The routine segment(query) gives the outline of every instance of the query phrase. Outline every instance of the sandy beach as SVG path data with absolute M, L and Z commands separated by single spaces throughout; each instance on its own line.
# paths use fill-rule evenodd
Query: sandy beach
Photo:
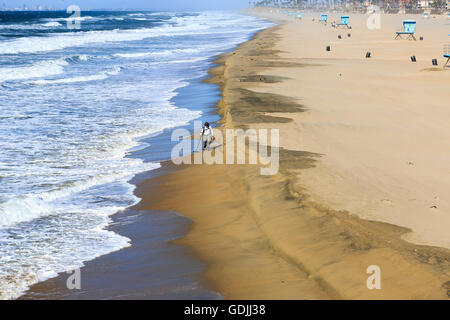
M 180 213 L 191 220 L 187 234 L 173 242 L 206 264 L 206 268 L 194 267 L 193 274 L 202 273 L 201 285 L 227 299 L 450 299 L 450 155 L 449 98 L 450 68 L 443 69 L 442 45 L 450 42 L 448 35 L 449 20 L 442 16 L 426 19 L 420 16 L 381 15 L 381 30 L 369 30 L 366 25 L 367 16 L 352 14 L 350 20 L 351 29 L 342 30 L 318 24 L 318 13 L 308 13 L 300 20 L 266 9 L 254 9 L 246 13 L 276 21 L 278 25 L 260 32 L 251 40 L 242 44 L 234 51 L 218 57 L 208 82 L 219 85 L 222 95 L 216 109 L 221 118 L 216 129 L 280 129 L 280 170 L 276 175 L 262 176 L 258 165 L 174 165 L 170 162 L 163 163 L 164 174 L 137 180 L 135 194 L 143 200 L 131 209 L 143 213 L 172 211 Z M 423 41 L 394 40 L 395 32 L 401 29 L 401 20 L 412 17 L 418 21 L 417 36 L 423 36 Z M 368 266 L 379 265 L 381 272 L 381 290 L 369 290 L 366 285 Z M 46 287 L 48 281 L 33 287 L 27 298 L 38 296 L 40 291 L 53 292 L 57 282 L 62 287 L 64 277 Z M 110 274 L 119 274 L 122 268 L 114 267 L 109 269 Z M 120 265 L 130 258 L 126 256 L 114 262 Z M 329 21 L 340 19 L 338 14 L 330 14 Z M 437 68 L 430 65 L 433 58 L 439 59 Z M 85 269 L 95 271 L 95 261 Z M 411 55 L 416 55 L 417 63 L 410 62 Z M 143 253 L 138 248 L 130 257 Z M 120 283 L 119 288 L 126 288 L 126 281 Z M 368 50 L 372 57 L 364 58 Z M 144 290 L 137 285 L 133 290 Z
M 208 265 L 206 277 L 227 299 L 445 299 L 449 298 L 450 270 L 449 233 L 450 175 L 448 141 L 450 137 L 448 99 L 449 70 L 442 69 L 442 47 L 448 22 L 442 17 L 419 22 L 418 33 L 424 37 L 423 41 L 392 40 L 404 16 L 382 16 L 383 29 L 374 31 L 365 28 L 365 15 L 351 15 L 352 30 L 340 30 L 318 24 L 315 15 L 305 15 L 302 21 L 261 10 L 257 15 L 283 22 L 278 26 L 261 32 L 251 41 L 243 44 L 234 52 L 220 58 L 212 80 L 222 85 L 223 97 L 218 105 L 224 128 L 278 128 L 280 132 L 280 173 L 273 177 L 260 176 L 256 166 L 218 165 L 193 165 L 141 185 L 137 193 L 145 199 L 138 206 L 147 209 L 175 210 L 191 218 L 194 223 L 188 235 L 178 242 L 191 248 Z M 366 268 L 378 264 L 382 273 L 382 290 L 368 290 Z M 440 67 L 431 68 L 431 58 L 438 58 Z M 410 62 L 411 54 L 417 57 L 417 63 Z M 367 51 L 373 52 L 370 59 L 364 58 Z M 151 186 L 159 192 L 145 192 Z
M 307 108 L 308 112 L 293 116 L 291 125 L 282 131 L 281 146 L 291 149 L 308 151 L 323 155 L 315 168 L 301 173 L 301 183 L 312 197 L 319 202 L 335 209 L 346 210 L 364 218 L 378 220 L 406 227 L 414 231 L 404 236 L 412 242 L 450 248 L 450 196 L 450 169 L 448 141 L 450 134 L 449 88 L 450 72 L 442 68 L 444 61 L 442 54 L 444 45 L 449 43 L 448 30 L 449 20 L 442 16 L 426 19 L 419 15 L 406 16 L 392 15 L 382 15 L 380 30 L 370 30 L 365 26 L 367 15 L 351 15 L 352 30 L 336 29 L 329 26 L 320 28 L 306 16 L 302 22 L 289 22 L 278 34 L 283 35 L 276 48 L 282 52 L 279 57 L 304 64 L 302 69 L 295 68 L 271 69 L 269 74 L 289 78 L 280 84 L 258 88 L 260 92 L 280 93 L 295 98 Z M 401 21 L 410 18 L 417 20 L 417 37 L 423 36 L 424 41 L 393 40 L 395 32 L 401 25 Z M 439 59 L 439 66 L 433 68 L 430 61 L 434 58 Z M 339 20 L 339 15 L 330 15 L 330 20 Z M 409 58 L 416 55 L 417 62 L 412 64 Z M 371 52 L 371 59 L 365 59 L 365 52 Z M 324 50 L 326 45 L 331 45 L 331 53 Z

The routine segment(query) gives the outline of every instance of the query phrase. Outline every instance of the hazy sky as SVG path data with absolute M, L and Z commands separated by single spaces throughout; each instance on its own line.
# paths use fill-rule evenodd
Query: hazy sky
M 214 9 L 233 9 L 244 8 L 248 6 L 248 0 L 0 0 L 1 7 L 4 4 L 9 7 L 22 7 L 24 4 L 28 6 L 37 6 L 35 5 L 51 6 L 61 8 L 65 8 L 73 4 L 83 7 L 100 8 L 139 8 L 153 10 L 191 10 Z

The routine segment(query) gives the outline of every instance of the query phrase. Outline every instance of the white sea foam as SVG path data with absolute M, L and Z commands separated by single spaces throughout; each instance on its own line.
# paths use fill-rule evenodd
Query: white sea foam
M 80 55 L 77 55 L 71 58 L 76 61 L 76 60 L 81 61 L 87 61 L 89 60 L 89 56 L 84 54 Z
M 137 137 L 147 135 L 166 127 L 180 125 L 202 113 L 196 112 L 184 111 L 175 107 L 168 107 L 160 114 L 165 118 L 174 111 L 173 119 L 136 132 L 123 134 L 112 140 L 109 158 L 115 160 L 104 163 L 103 173 L 85 180 L 66 184 L 58 189 L 46 193 L 25 195 L 0 204 L 0 254 L 0 265 L 6 266 L 0 269 L 0 299 L 11 299 L 19 297 L 33 284 L 54 277 L 59 273 L 83 266 L 83 262 L 111 252 L 119 250 L 130 245 L 130 239 L 104 229 L 112 222 L 109 216 L 140 201 L 133 193 L 135 187 L 127 183 L 136 173 L 159 168 L 159 163 L 145 163 L 138 159 L 123 158 L 127 151 L 138 146 Z M 86 203 L 81 201 L 97 195 L 115 202 L 120 199 L 124 206 L 108 205 L 108 201 L 97 204 L 91 200 Z M 155 119 L 158 124 L 159 116 L 156 112 Z M 98 158 L 102 159 L 106 156 L 98 154 Z M 16 249 L 19 240 L 21 249 Z
M 144 163 L 141 159 L 124 158 L 129 149 L 136 149 L 139 143 L 138 138 L 172 126 L 180 125 L 202 114 L 166 105 L 168 100 L 174 95 L 174 89 L 186 85 L 182 81 L 160 93 L 161 104 L 165 105 L 163 109 L 151 111 L 153 122 L 149 122 L 147 127 L 108 138 L 107 144 L 98 150 L 90 148 L 84 151 L 76 151 L 86 158 L 91 171 L 99 173 L 86 179 L 67 183 L 54 190 L 38 194 L 26 194 L 0 204 L 0 264 L 7 267 L 0 267 L 0 299 L 8 299 L 17 298 L 33 284 L 55 276 L 60 272 L 83 266 L 83 262 L 123 248 L 130 245 L 130 239 L 103 229 L 112 222 L 108 216 L 140 201 L 133 193 L 134 187 L 126 182 L 137 173 L 160 167 L 158 163 Z M 38 179 L 43 173 L 30 168 L 25 174 L 35 174 Z M 98 196 L 105 198 L 102 202 L 86 200 Z M 111 203 L 122 202 L 123 206 L 109 205 Z M 83 176 L 83 168 L 70 170 L 79 170 Z M 71 165 L 66 160 L 64 165 Z M 19 249 L 16 241 L 20 241 Z M 113 190 L 120 187 L 118 191 Z
M 63 26 L 59 22 L 55 21 L 51 22 L 49 22 L 41 24 L 0 24 L 0 29 L 19 30 L 37 30 L 52 29 Z
M 105 18 L 101 17 L 83 16 L 79 17 L 71 17 L 63 18 L 65 17 L 51 18 L 45 18 L 41 20 L 43 21 L 55 22 L 62 21 L 78 21 L 97 20 L 101 20 Z
M 23 80 L 37 78 L 41 78 L 59 75 L 64 73 L 64 68 L 70 64 L 68 63 L 83 62 L 89 61 L 90 56 L 81 54 L 83 55 L 76 55 L 63 58 L 40 61 L 30 65 L 0 68 L 0 83 L 8 81 L 19 80 Z M 111 75 L 114 75 L 121 71 L 119 67 L 110 71 L 106 71 L 100 74 L 91 76 L 92 80 L 104 79 Z M 91 81 L 88 76 L 86 80 L 81 76 L 80 79 L 73 79 L 72 82 L 85 81 Z M 38 80 L 36 84 L 40 84 Z
M 152 56 L 171 56 L 176 54 L 193 53 L 197 53 L 203 49 L 201 48 L 196 48 L 194 49 L 188 48 L 186 49 L 180 49 L 166 50 L 149 52 L 133 53 L 120 53 L 114 54 L 114 56 L 124 58 L 138 58 Z
M 19 80 L 44 77 L 57 75 L 64 73 L 64 66 L 68 66 L 68 62 L 64 59 L 58 59 L 54 60 L 47 60 L 38 62 L 32 65 L 16 67 L 0 68 L 0 82 L 15 80 Z
M 58 27 L 63 25 L 61 24 L 60 23 L 55 21 L 56 22 L 50 22 L 43 24 L 42 25 L 42 26 L 47 27 Z
M 114 56 L 124 58 L 137 58 L 146 57 L 154 55 L 154 53 L 152 52 L 145 52 L 143 53 L 126 53 L 122 54 L 118 53 L 119 54 L 114 54 Z
M 29 221 L 47 215 L 57 213 L 59 210 L 57 201 L 61 199 L 81 192 L 94 186 L 109 183 L 123 179 L 127 180 L 132 178 L 134 174 L 144 171 L 152 170 L 159 167 L 159 164 L 149 163 L 144 163 L 140 160 L 128 160 L 122 165 L 114 168 L 114 172 L 107 174 L 100 174 L 87 180 L 70 183 L 57 190 L 52 191 L 35 195 L 33 194 L 12 199 L 0 204 L 0 227 L 7 226 L 20 222 Z M 117 207 L 115 207 L 113 212 L 107 212 L 110 214 L 117 212 Z
M 107 71 L 103 71 L 97 74 L 91 75 L 74 77 L 70 78 L 66 78 L 50 80 L 37 80 L 25 82 L 28 84 L 40 85 L 59 84 L 65 84 L 82 82 L 86 82 L 102 80 L 109 78 L 109 76 L 117 75 L 120 73 L 121 69 L 120 67 L 117 67 L 112 70 Z
M 17 298 L 33 284 L 57 276 L 58 273 L 84 266 L 83 261 L 91 260 L 104 254 L 122 249 L 130 245 L 130 240 L 113 232 L 103 229 L 112 221 L 108 216 L 100 213 L 114 213 L 123 208 L 117 207 L 104 207 L 99 210 L 86 209 L 77 214 L 71 213 L 69 206 L 64 213 L 25 223 L 17 224 L 13 227 L 3 228 L 0 234 L 0 265 L 4 266 L 0 270 L 0 299 L 10 299 Z M 128 193 L 132 195 L 133 187 L 128 187 Z
M 188 25 L 181 27 L 177 27 L 166 25 L 161 27 L 126 30 L 98 31 L 76 32 L 62 35 L 60 34 L 53 34 L 47 37 L 31 37 L 21 38 L 10 41 L 4 41 L 0 43 L 0 54 L 32 53 L 59 50 L 70 47 L 75 47 L 94 44 L 113 42 L 124 42 L 141 40 L 152 37 L 182 35 L 191 32 L 209 29 L 207 26 L 193 25 Z
M 119 30 L 55 33 L 40 37 L 33 36 L 0 42 L 0 54 L 18 55 L 0 57 L 0 82 L 9 77 L 8 83 L 2 85 L 2 103 L 0 107 L 0 132 L 5 132 L 0 140 L 0 291 L 0 299 L 18 298 L 30 285 L 83 265 L 83 262 L 130 245 L 130 239 L 104 229 L 112 222 L 109 216 L 140 201 L 133 193 L 134 187 L 127 181 L 137 173 L 159 167 L 159 163 L 145 163 L 141 160 L 127 157 L 131 150 L 144 154 L 152 152 L 152 145 L 142 144 L 137 139 L 168 128 L 183 125 L 201 116 L 201 112 L 176 107 L 172 100 L 188 80 L 205 76 L 208 65 L 200 61 L 229 49 L 246 39 L 252 31 L 262 27 L 253 18 L 224 13 L 205 13 L 181 17 L 177 14 L 165 12 L 124 16 L 83 17 L 86 21 L 122 19 L 126 17 L 128 25 L 133 18 L 162 17 L 159 27 L 128 30 Z M 41 20 L 40 28 L 57 28 L 65 24 L 65 18 Z M 152 37 L 160 37 L 152 41 L 137 41 Z

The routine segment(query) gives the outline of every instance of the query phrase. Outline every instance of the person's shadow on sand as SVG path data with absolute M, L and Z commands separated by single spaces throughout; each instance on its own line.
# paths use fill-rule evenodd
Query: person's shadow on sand
M 222 144 L 218 144 L 216 145 L 212 145 L 208 147 L 210 148 L 202 149 L 201 148 L 194 151 L 194 153 L 204 151 L 211 151 L 216 149 L 222 147 Z

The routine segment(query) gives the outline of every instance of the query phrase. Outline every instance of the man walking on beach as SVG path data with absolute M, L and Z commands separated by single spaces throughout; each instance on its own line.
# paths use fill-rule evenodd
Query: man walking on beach
M 203 150 L 205 150 L 207 148 L 209 150 L 213 135 L 213 130 L 208 122 L 205 122 L 205 124 L 203 128 L 201 133 L 203 142 Z

